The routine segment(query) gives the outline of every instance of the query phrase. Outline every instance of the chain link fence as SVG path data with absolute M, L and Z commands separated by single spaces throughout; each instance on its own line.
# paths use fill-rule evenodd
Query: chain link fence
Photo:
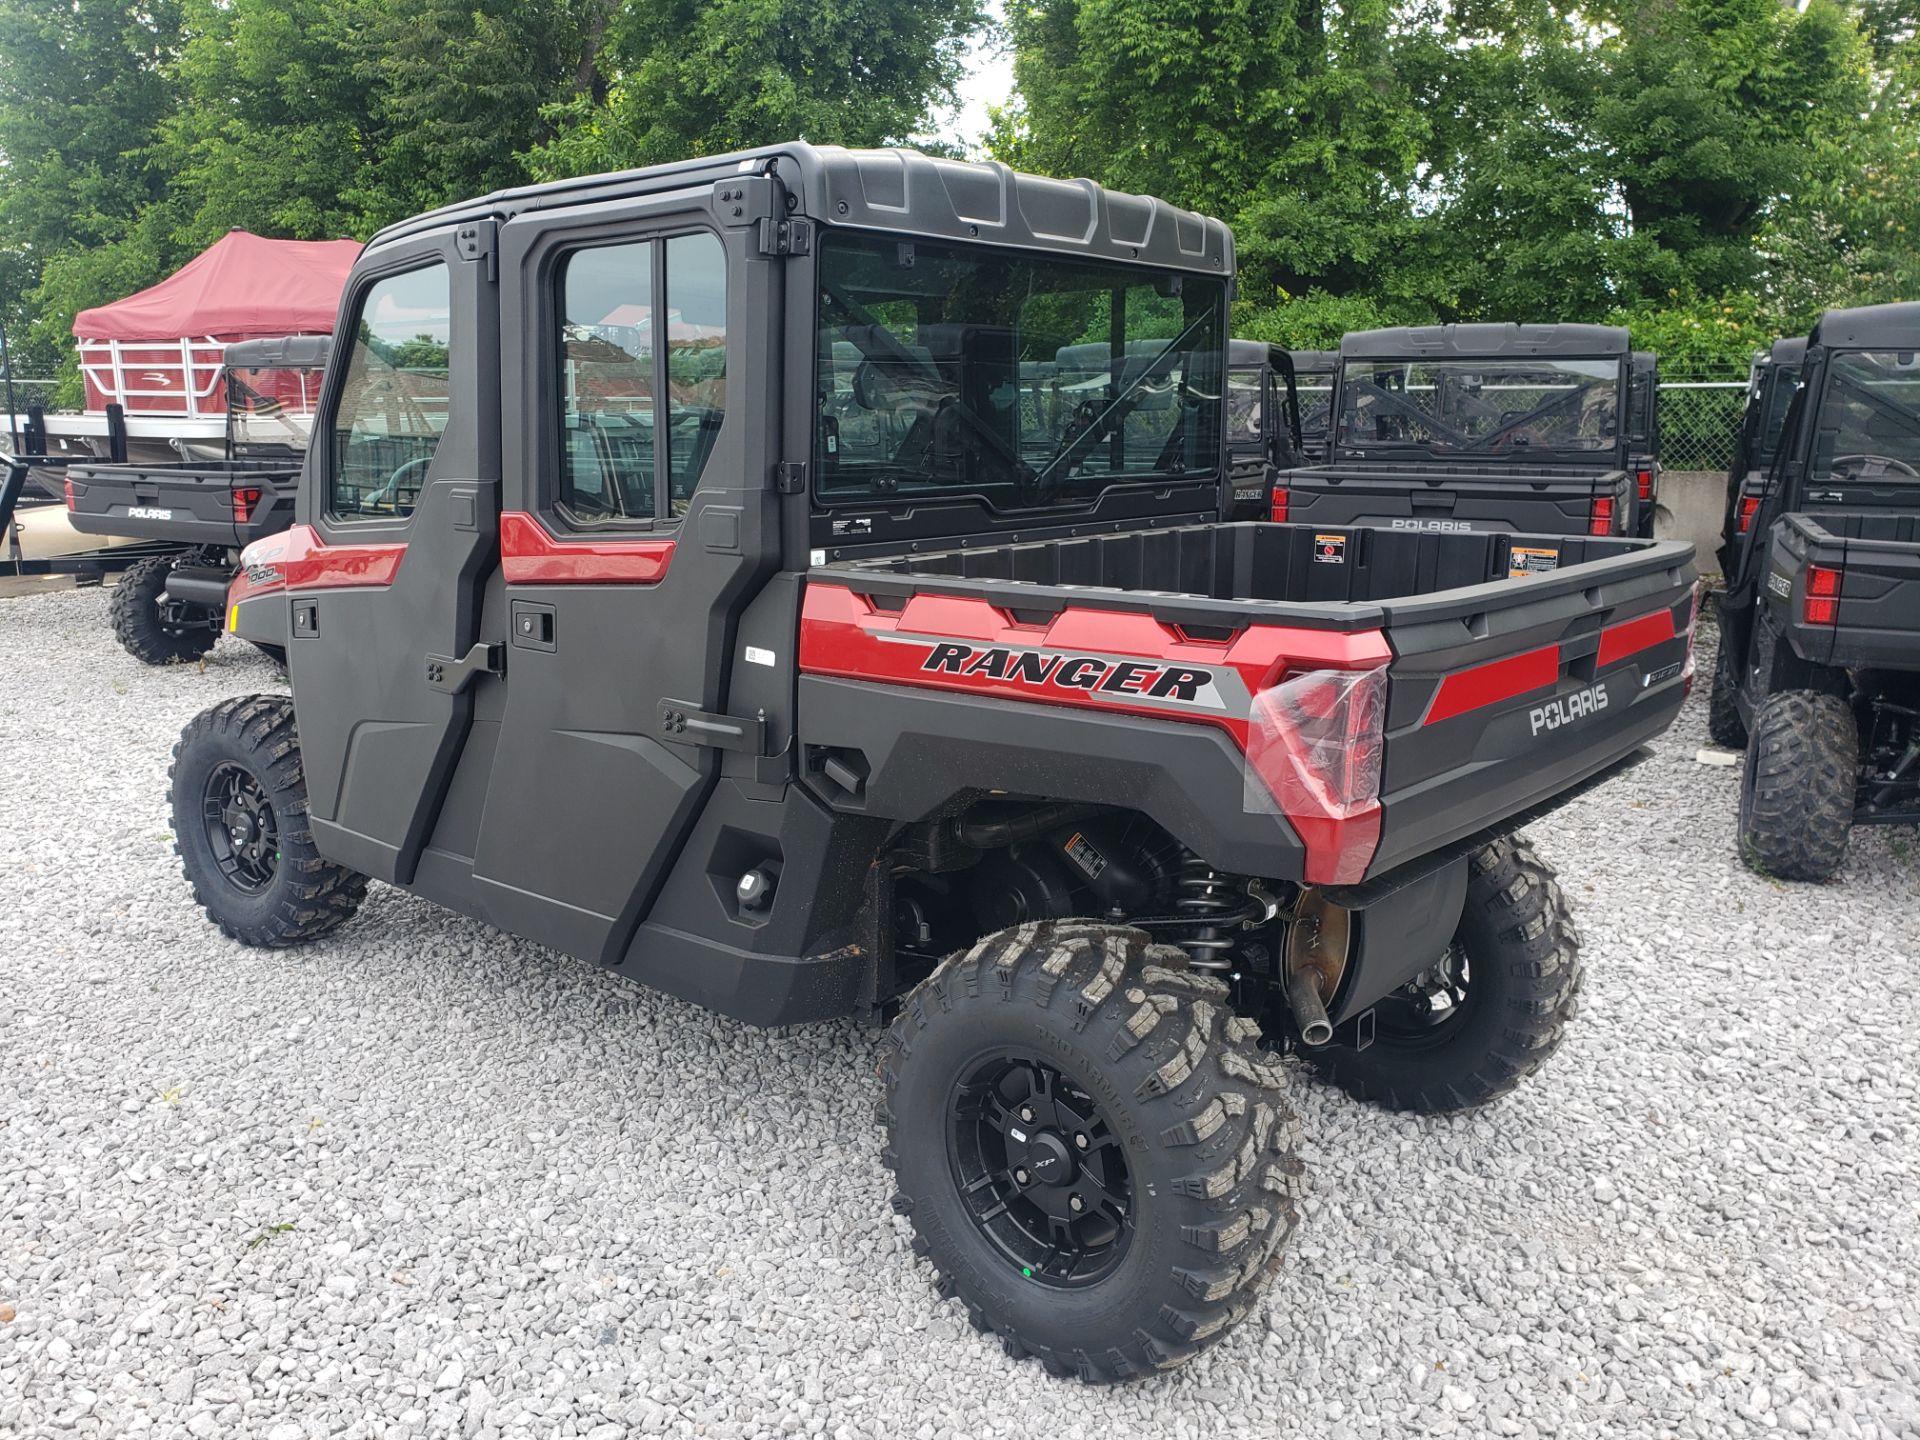
M 1744 371 L 1667 372 L 1663 367 L 1659 385 L 1661 464 L 1665 470 L 1725 472 L 1731 466 L 1746 395 L 1747 376 Z

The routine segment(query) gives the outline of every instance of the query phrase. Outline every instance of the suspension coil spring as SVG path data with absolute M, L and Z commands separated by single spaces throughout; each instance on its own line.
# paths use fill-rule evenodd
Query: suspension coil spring
M 1174 868 L 1174 906 L 1176 913 L 1195 922 L 1195 931 L 1176 942 L 1187 951 L 1194 968 L 1223 972 L 1233 968 L 1228 954 L 1237 943 L 1231 931 L 1248 915 L 1251 897 L 1235 889 L 1232 881 L 1220 875 L 1202 859 L 1189 853 Z

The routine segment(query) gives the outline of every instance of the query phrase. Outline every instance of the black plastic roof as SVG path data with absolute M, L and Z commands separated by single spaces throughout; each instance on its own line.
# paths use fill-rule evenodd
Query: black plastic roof
M 1658 368 L 1658 356 L 1655 352 L 1643 351 L 1632 351 L 1630 364 L 1634 371 L 1657 374 Z
M 1791 336 L 1780 338 L 1774 342 L 1768 356 L 1768 363 L 1798 365 L 1803 363 L 1808 342 L 1806 336 Z
M 1398 327 L 1348 333 L 1341 342 L 1342 359 L 1482 358 L 1508 356 L 1583 358 L 1629 355 L 1631 342 L 1625 328 L 1582 324 L 1522 324 L 1506 323 L 1468 323 L 1415 327 Z
M 266 368 L 296 370 L 318 370 L 324 368 L 330 351 L 331 337 L 324 335 L 300 335 L 296 336 L 263 338 L 232 342 L 224 350 L 224 363 L 229 368 Z
M 1233 239 L 1225 224 L 1147 197 L 1105 189 L 1086 179 L 1056 180 L 1016 172 L 998 162 L 976 163 L 934 157 L 906 148 L 858 150 L 793 142 L 703 159 L 504 190 L 403 221 L 376 234 L 369 250 L 408 234 L 459 222 L 658 193 L 772 170 L 800 201 L 798 213 L 824 224 L 954 241 L 1069 253 L 1122 263 L 1230 275 L 1234 269 Z
M 1310 350 L 1295 350 L 1290 353 L 1297 373 L 1316 372 L 1328 372 L 1335 368 L 1340 357 L 1338 351 Z
M 1920 302 L 1902 302 L 1890 304 L 1826 311 L 1816 323 L 1808 344 L 1830 348 L 1867 349 L 1920 349 Z

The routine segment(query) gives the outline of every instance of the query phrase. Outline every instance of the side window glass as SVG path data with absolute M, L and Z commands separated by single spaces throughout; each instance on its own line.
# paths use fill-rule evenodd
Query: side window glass
M 576 519 L 595 522 L 655 516 L 654 449 L 655 395 L 654 243 L 642 242 L 578 251 L 565 259 L 561 282 L 561 427 L 560 504 Z
M 669 403 L 669 474 L 670 514 L 682 515 L 708 461 L 725 414 L 726 269 L 723 248 L 715 235 L 701 233 L 671 238 L 666 243 L 667 315 L 667 387 Z
M 332 468 L 330 513 L 339 517 L 394 518 L 410 515 L 448 419 L 451 306 L 449 272 L 442 262 L 374 282 L 361 302 L 330 437 Z

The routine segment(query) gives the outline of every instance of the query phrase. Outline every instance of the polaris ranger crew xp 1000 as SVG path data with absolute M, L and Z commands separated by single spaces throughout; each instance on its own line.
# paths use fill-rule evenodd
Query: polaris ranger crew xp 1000
M 882 1152 L 916 1245 L 977 1324 L 1056 1373 L 1108 1381 L 1179 1364 L 1249 1313 L 1295 1219 L 1302 1179 L 1280 1048 L 1358 1096 L 1407 1110 L 1451 1110 L 1503 1094 L 1552 1052 L 1575 1005 L 1578 944 L 1560 888 L 1512 827 L 1625 765 L 1673 720 L 1689 680 L 1695 581 L 1686 545 L 1560 536 L 1555 567 L 1511 581 L 1518 537 L 1227 523 L 1223 411 L 1233 240 L 1223 225 L 1150 199 L 903 152 L 789 146 L 497 194 L 391 226 L 353 269 L 294 528 L 250 547 L 231 594 L 231 624 L 288 633 L 292 696 L 228 700 L 186 727 L 171 772 L 184 870 L 212 920 L 248 945 L 291 945 L 339 926 L 374 877 L 729 1014 L 772 1026 L 851 1015 L 890 1019 Z
M 1716 741 L 1746 746 L 1738 826 L 1743 854 L 1757 869 L 1788 880 L 1826 880 L 1839 870 L 1853 825 L 1920 823 L 1920 303 L 1827 311 L 1805 343 L 1800 386 L 1788 408 L 1784 434 L 1738 547 L 1720 610 L 1721 649 L 1710 699 L 1710 728 Z

